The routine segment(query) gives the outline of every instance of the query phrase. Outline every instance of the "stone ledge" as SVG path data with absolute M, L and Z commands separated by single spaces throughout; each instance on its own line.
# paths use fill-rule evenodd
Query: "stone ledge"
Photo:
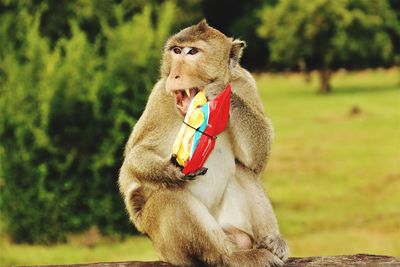
M 327 256 L 303 257 L 291 257 L 285 265 L 287 267 L 300 267 L 304 266 L 308 267 L 321 266 L 400 266 L 400 257 L 385 256 L 381 255 L 359 254 L 353 255 Z M 127 262 L 106 262 L 92 263 L 80 264 L 58 265 L 48 265 L 45 267 L 53 267 L 57 266 L 68 267 L 143 267 L 174 266 L 167 263 L 159 261 L 147 262 L 129 261 Z

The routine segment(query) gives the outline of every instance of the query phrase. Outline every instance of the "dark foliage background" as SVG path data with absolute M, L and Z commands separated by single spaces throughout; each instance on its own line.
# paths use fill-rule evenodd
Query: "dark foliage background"
M 105 234 L 133 232 L 133 228 L 128 222 L 116 183 L 124 145 L 132 127 L 144 108 L 147 96 L 158 76 L 158 69 L 161 47 L 169 32 L 175 7 L 171 2 L 156 6 L 146 4 L 129 6 L 103 1 L 91 5 L 86 1 L 42 2 L 21 1 L 17 3 L 3 3 L 1 21 L 1 48 L 0 113 L 1 198 L 2 218 L 6 221 L 8 231 L 15 241 L 38 242 L 46 243 L 65 240 L 65 233 L 81 231 L 95 224 Z

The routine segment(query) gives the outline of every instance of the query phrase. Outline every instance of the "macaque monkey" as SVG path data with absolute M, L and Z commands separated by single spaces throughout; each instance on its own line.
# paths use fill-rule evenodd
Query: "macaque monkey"
M 178 266 L 282 266 L 288 257 L 288 246 L 280 236 L 278 224 L 270 202 L 264 191 L 260 181 L 260 177 L 269 157 L 273 135 L 273 130 L 269 121 L 265 118 L 262 103 L 258 94 L 255 81 L 249 72 L 242 68 L 238 63 L 245 45 L 243 41 L 227 37 L 219 31 L 211 27 L 204 20 L 196 25 L 184 29 L 170 38 L 165 45 L 161 67 L 161 77 L 153 88 L 144 112 L 136 124 L 125 148 L 124 161 L 119 173 L 119 185 L 131 220 L 139 231 L 149 236 L 162 260 Z M 191 100 L 198 91 L 204 90 L 209 101 L 222 91 L 229 82 L 232 87 L 230 117 L 226 129 L 218 136 L 215 147 L 204 165 L 209 170 L 205 173 L 184 175 L 171 159 L 171 150 Z

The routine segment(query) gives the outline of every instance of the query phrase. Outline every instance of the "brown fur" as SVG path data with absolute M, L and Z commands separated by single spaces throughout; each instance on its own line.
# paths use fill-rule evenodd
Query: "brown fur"
M 168 40 L 164 52 L 161 70 L 161 77 L 151 93 L 145 111 L 135 126 L 126 146 L 123 164 L 120 171 L 119 183 L 130 218 L 138 230 L 149 235 L 162 260 L 181 266 L 203 265 L 218 266 L 281 266 L 288 256 L 288 248 L 285 242 L 280 238 L 278 225 L 271 204 L 263 189 L 259 179 L 269 157 L 273 134 L 270 122 L 265 118 L 262 104 L 257 91 L 255 82 L 250 73 L 238 65 L 245 42 L 227 37 L 203 21 L 198 24 L 181 31 Z M 183 121 L 176 108 L 174 91 L 195 87 L 203 89 L 210 100 L 225 88 L 228 81 L 232 87 L 230 119 L 226 130 L 218 137 L 216 147 L 204 165 L 210 169 L 205 175 L 199 176 L 193 181 L 187 179 L 178 167 L 171 162 L 171 147 Z M 185 49 L 195 47 L 199 52 L 194 55 L 174 53 L 174 47 Z

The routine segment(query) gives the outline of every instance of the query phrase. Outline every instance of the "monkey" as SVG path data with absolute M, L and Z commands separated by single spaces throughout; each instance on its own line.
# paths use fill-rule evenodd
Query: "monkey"
M 198 24 L 188 27 L 173 35 L 166 42 L 161 61 L 160 78 L 151 92 L 143 113 L 133 128 L 125 147 L 123 162 L 119 174 L 118 183 L 130 219 L 137 229 L 150 238 L 161 260 L 180 266 L 282 266 L 289 256 L 289 249 L 287 244 L 281 237 L 276 217 L 269 199 L 261 184 L 260 177 L 270 156 L 271 146 L 274 134 L 271 122 L 265 117 L 262 103 L 257 90 L 256 82 L 250 73 L 238 64 L 246 43 L 241 40 L 228 37 L 218 30 L 208 25 L 207 20 L 201 20 Z M 210 101 L 222 91 L 229 82 L 231 86 L 230 115 L 226 128 L 217 138 L 215 147 L 204 165 L 208 171 L 186 175 L 171 161 L 171 149 L 179 130 L 191 99 L 202 89 Z

